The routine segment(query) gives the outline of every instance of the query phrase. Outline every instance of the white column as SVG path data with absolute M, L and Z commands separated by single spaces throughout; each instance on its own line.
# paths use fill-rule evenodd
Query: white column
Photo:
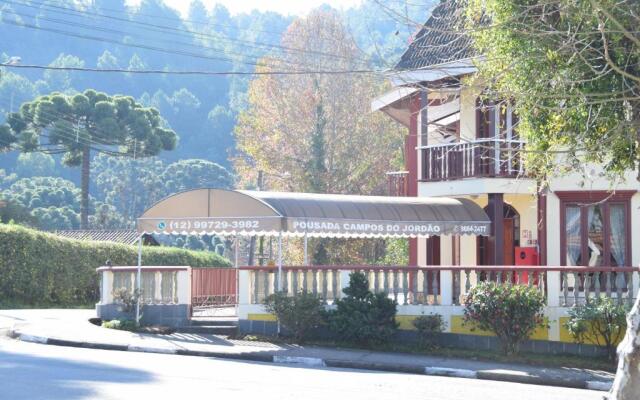
M 161 303 L 162 301 L 162 272 L 160 271 L 156 271 L 154 276 L 155 284 L 154 296 L 153 296 L 155 304 L 156 303 Z
M 191 269 L 190 267 L 185 270 L 181 270 L 177 272 L 177 290 L 178 304 L 191 304 Z
M 278 275 L 276 279 L 277 279 L 277 290 L 281 292 L 282 286 L 282 236 L 282 232 L 279 232 L 278 241 Z
M 104 270 L 101 272 L 102 276 L 101 295 L 100 304 L 109 304 L 113 303 L 113 272 L 110 270 Z
M 441 305 L 452 305 L 452 291 L 453 275 L 451 271 L 440 271 L 440 283 Z M 448 235 L 440 236 L 441 249 L 440 253 L 441 265 L 445 266 L 449 266 L 453 264 L 452 253 L 453 249 L 452 236 Z

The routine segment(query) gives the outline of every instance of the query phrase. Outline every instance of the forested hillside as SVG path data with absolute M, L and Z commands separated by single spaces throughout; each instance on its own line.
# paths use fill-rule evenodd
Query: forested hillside
M 191 4 L 188 16 L 183 18 L 160 0 L 143 0 L 138 7 L 129 7 L 124 0 L 75 1 L 71 0 L 0 0 L 0 63 L 19 57 L 19 64 L 106 70 L 113 73 L 22 68 L 0 68 L 0 125 L 24 103 L 60 91 L 72 105 L 75 94 L 91 89 L 111 95 L 127 95 L 143 106 L 157 108 L 164 128 L 176 132 L 178 140 L 174 150 L 146 154 L 128 142 L 128 150 L 115 158 L 112 151 L 92 149 L 89 193 L 90 225 L 97 227 L 126 227 L 151 203 L 170 193 L 199 186 L 233 187 L 237 183 L 246 186 L 251 184 L 245 176 L 236 177 L 239 153 L 233 129 L 240 129 L 245 139 L 251 126 L 236 127 L 239 115 L 250 111 L 249 84 L 257 76 L 249 74 L 261 68 L 300 72 L 318 66 L 332 66 L 332 51 L 310 51 L 304 42 L 291 35 L 285 44 L 283 37 L 297 18 L 270 12 L 231 15 L 225 7 L 218 5 L 208 10 L 197 0 Z M 25 143 L 15 143 L 0 153 L 0 189 L 4 202 L 11 202 L 11 211 L 4 210 L 0 218 L 7 219 L 20 215 L 46 229 L 78 228 L 80 219 L 80 173 L 77 149 L 67 149 L 67 159 L 60 151 L 24 152 Z M 412 32 L 402 15 L 416 21 L 424 21 L 426 6 L 381 6 L 377 1 L 367 0 L 357 7 L 336 13 L 345 29 L 344 34 L 356 44 L 349 54 L 357 68 L 380 70 L 391 66 L 405 47 Z M 358 106 L 366 105 L 370 98 L 383 90 L 383 78 L 378 76 L 374 86 L 368 84 L 362 93 L 344 93 L 357 99 Z M 65 141 L 80 143 L 80 127 L 70 124 L 63 132 Z M 222 74 L 187 75 L 150 73 L 145 71 L 193 71 L 226 72 Z M 360 174 L 368 165 L 349 167 Z M 29 121 L 40 128 L 37 117 Z M 331 37 L 322 40 L 345 40 Z

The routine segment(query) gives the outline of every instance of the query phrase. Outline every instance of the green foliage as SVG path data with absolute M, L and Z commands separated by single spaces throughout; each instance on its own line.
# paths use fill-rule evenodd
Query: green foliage
M 290 332 L 298 343 L 304 342 L 308 337 L 311 331 L 323 324 L 324 306 L 322 299 L 311 293 L 303 292 L 299 292 L 289 296 L 284 292 L 278 292 L 271 295 L 265 299 L 265 306 L 267 311 L 275 316 L 285 329 Z
M 436 335 L 442 333 L 446 327 L 446 325 L 441 314 L 435 314 L 423 315 L 416 318 L 412 321 L 413 326 L 417 329 L 420 347 L 428 349 L 433 348 Z
M 137 265 L 137 247 L 113 243 L 80 241 L 71 240 L 17 226 L 0 224 L 0 302 L 28 306 L 52 306 L 59 307 L 82 306 L 95 302 L 98 298 L 98 276 L 95 269 L 110 259 L 114 265 Z M 188 251 L 180 249 L 161 247 L 145 247 L 143 251 L 142 265 L 188 265 L 194 267 L 217 266 L 231 266 L 230 262 L 214 253 Z
M 134 332 L 138 330 L 135 321 L 126 319 L 116 319 L 108 321 L 103 321 L 101 325 L 104 328 Z
M 529 338 L 536 328 L 545 326 L 543 311 L 545 300 L 544 295 L 535 288 L 522 285 L 498 284 L 491 282 L 481 282 L 471 289 L 465 300 L 464 317 L 465 323 L 469 323 L 474 328 L 493 332 L 499 339 L 505 354 L 518 354 L 520 344 Z
M 33 216 L 27 208 L 13 201 L 0 200 L 0 223 L 16 223 L 32 227 L 36 227 L 39 226 L 39 222 L 37 218 Z
M 618 303 L 614 300 L 610 298 L 591 299 L 588 303 L 571 308 L 568 312 L 569 316 L 569 320 L 565 323 L 565 327 L 578 343 L 583 343 L 587 342 L 606 347 L 609 359 L 614 360 L 616 353 L 616 345 L 623 337 L 625 333 L 627 325 L 626 316 L 630 309 L 627 305 Z
M 336 308 L 328 313 L 329 328 L 343 340 L 361 345 L 370 346 L 388 342 L 396 331 L 398 324 L 395 320 L 397 303 L 382 293 L 372 293 L 369 289 L 369 282 L 363 273 L 355 272 L 350 274 L 349 286 L 343 290 L 346 296 L 335 301 Z
M 618 1 L 610 0 L 585 1 L 561 0 L 551 2 L 520 0 L 469 0 L 468 5 L 469 34 L 473 37 L 478 52 L 484 56 L 479 66 L 478 82 L 489 85 L 487 94 L 495 99 L 513 99 L 519 119 L 518 133 L 528 141 L 528 172 L 543 180 L 549 175 L 570 171 L 582 171 L 585 162 L 601 163 L 610 176 L 619 177 L 640 164 L 640 149 L 638 142 L 640 103 L 635 96 L 628 96 L 629 92 L 637 92 L 640 87 L 640 43 L 635 39 L 640 2 L 629 0 Z M 559 158 L 556 151 L 564 152 Z
M 55 163 L 53 157 L 47 154 L 35 152 L 36 153 L 23 153 L 19 155 L 16 165 L 16 174 L 22 178 L 40 176 L 56 176 Z
M 381 263 L 384 265 L 409 265 L 409 241 L 406 239 L 385 239 L 385 248 L 384 257 Z
M 231 188 L 233 185 L 233 177 L 225 168 L 216 163 L 200 159 L 191 159 L 189 160 L 183 160 L 170 164 L 164 171 L 160 177 L 161 182 L 163 182 L 165 195 L 169 195 L 181 191 L 199 188 Z

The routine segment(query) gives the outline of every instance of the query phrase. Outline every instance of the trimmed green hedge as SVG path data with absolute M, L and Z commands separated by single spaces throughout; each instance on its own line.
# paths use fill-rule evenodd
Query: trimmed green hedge
M 72 240 L 15 225 L 0 224 L 0 307 L 63 307 L 88 306 L 97 301 L 99 296 L 97 267 L 102 266 L 109 259 L 113 265 L 137 265 L 137 247 L 115 243 Z M 195 267 L 218 266 L 230 267 L 232 263 L 212 252 L 189 251 L 170 247 L 144 247 L 142 260 L 143 265 L 188 266 Z

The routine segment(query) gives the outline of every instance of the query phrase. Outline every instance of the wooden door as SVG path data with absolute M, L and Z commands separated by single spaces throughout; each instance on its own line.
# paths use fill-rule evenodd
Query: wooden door
M 504 265 L 514 265 L 514 221 L 510 218 L 506 218 L 504 221 L 504 229 L 503 233 L 504 237 Z

